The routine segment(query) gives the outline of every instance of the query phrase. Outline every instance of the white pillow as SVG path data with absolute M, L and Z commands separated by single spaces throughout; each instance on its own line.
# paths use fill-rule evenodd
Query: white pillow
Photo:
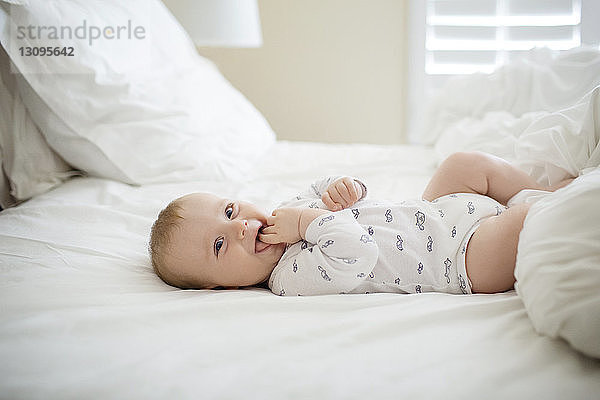
M 17 88 L 18 75 L 10 73 L 10 62 L 4 50 L 0 45 L 0 143 L 2 174 L 0 178 L 0 206 L 6 208 L 50 189 L 58 185 L 75 173 L 69 165 L 52 150 L 32 120 L 29 113 L 24 105 Z
M 25 103 L 50 145 L 70 164 L 93 175 L 139 184 L 179 180 L 239 177 L 262 156 L 275 139 L 274 133 L 260 113 L 234 88 L 230 85 L 213 64 L 198 55 L 192 42 L 165 6 L 158 0 L 74 0 L 59 2 L 30 0 L 28 5 L 10 7 L 11 31 L 4 31 L 0 37 L 3 42 L 10 42 L 7 52 L 27 80 L 32 90 L 23 85 L 19 87 Z M 19 47 L 73 47 L 75 56 L 22 57 Z M 19 35 L 18 26 L 35 28 L 41 26 L 58 28 L 59 39 L 50 38 L 47 30 L 42 32 L 42 38 L 33 39 L 29 34 Z M 79 38 L 68 38 L 68 30 L 62 27 L 70 27 L 73 32 L 79 27 Z M 93 40 L 92 26 L 100 29 L 102 37 Z M 115 38 L 120 30 L 122 38 Z
M 562 337 L 575 348 L 592 357 L 600 357 L 600 167 L 576 179 L 572 184 L 547 196 L 531 206 L 520 235 L 515 272 L 516 282 L 515 287 L 524 304 L 535 329 L 540 333 L 553 337 Z

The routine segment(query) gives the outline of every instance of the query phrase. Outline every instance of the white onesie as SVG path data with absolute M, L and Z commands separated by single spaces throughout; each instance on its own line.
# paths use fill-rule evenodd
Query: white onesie
M 506 207 L 487 196 L 465 193 L 446 195 L 432 201 L 416 200 L 397 202 L 377 202 L 365 200 L 366 188 L 362 182 L 358 181 L 363 187 L 363 198 L 348 209 L 322 215 L 313 220 L 306 230 L 306 240 L 289 245 L 270 276 L 269 287 L 273 293 L 280 295 L 306 295 L 385 292 L 418 293 L 431 291 L 461 294 L 471 294 L 471 285 L 466 273 L 465 256 L 467 243 L 481 222 L 488 217 L 501 214 Z M 337 177 L 330 177 L 312 184 L 310 190 L 283 204 L 279 207 L 307 207 L 327 209 L 320 197 Z

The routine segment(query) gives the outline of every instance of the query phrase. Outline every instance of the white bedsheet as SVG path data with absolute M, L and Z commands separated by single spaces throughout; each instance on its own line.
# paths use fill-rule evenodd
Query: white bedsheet
M 262 289 L 227 291 L 183 291 L 164 285 L 151 271 L 146 250 L 149 229 L 158 211 L 173 197 L 193 191 L 205 190 L 254 201 L 270 209 L 325 174 L 346 174 L 360 177 L 368 184 L 370 197 L 399 198 L 419 196 L 433 172 L 436 158 L 431 147 L 390 147 L 279 142 L 246 182 L 202 182 L 134 187 L 102 179 L 77 178 L 0 215 L 0 399 L 138 398 L 223 399 L 253 398 L 268 399 L 307 398 L 499 398 L 589 399 L 600 394 L 600 362 L 577 354 L 566 343 L 536 334 L 516 293 L 464 296 L 440 294 L 401 295 L 383 294 L 282 298 Z

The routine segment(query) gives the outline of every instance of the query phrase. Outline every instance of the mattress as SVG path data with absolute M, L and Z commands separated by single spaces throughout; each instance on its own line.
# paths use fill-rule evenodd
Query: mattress
M 73 178 L 55 189 L 0 214 L 0 399 L 136 398 L 152 399 L 323 398 L 501 398 L 590 399 L 600 394 L 600 362 L 576 353 L 567 343 L 536 334 L 519 297 L 512 291 L 500 294 L 463 296 L 433 293 L 410 295 L 387 294 L 341 295 L 290 298 L 277 296 L 261 288 L 221 291 L 176 289 L 165 284 L 151 270 L 147 249 L 149 229 L 159 210 L 175 197 L 194 191 L 206 191 L 254 202 L 268 211 L 328 174 L 356 176 L 368 185 L 370 198 L 397 199 L 419 197 L 437 165 L 433 148 L 416 146 L 340 145 L 279 141 L 243 181 L 204 181 L 136 186 L 90 177 Z

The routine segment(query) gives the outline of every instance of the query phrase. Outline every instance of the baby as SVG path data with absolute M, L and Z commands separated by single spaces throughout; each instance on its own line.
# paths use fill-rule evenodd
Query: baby
M 173 201 L 160 213 L 152 228 L 149 248 L 154 270 L 166 283 L 183 288 L 236 288 L 267 283 L 270 289 L 278 295 L 305 295 L 382 292 L 417 293 L 430 291 L 461 294 L 502 292 L 513 288 L 518 239 L 529 205 L 522 203 L 506 208 L 507 202 L 521 190 L 528 189 L 553 191 L 569 182 L 564 181 L 554 187 L 542 187 L 525 173 L 501 159 L 481 152 L 454 153 L 442 163 L 427 186 L 420 200 L 396 202 L 376 202 L 365 200 L 367 188 L 361 181 L 348 177 L 330 178 L 314 183 L 308 191 L 283 204 L 268 216 L 251 203 L 225 199 L 206 193 L 189 194 Z

